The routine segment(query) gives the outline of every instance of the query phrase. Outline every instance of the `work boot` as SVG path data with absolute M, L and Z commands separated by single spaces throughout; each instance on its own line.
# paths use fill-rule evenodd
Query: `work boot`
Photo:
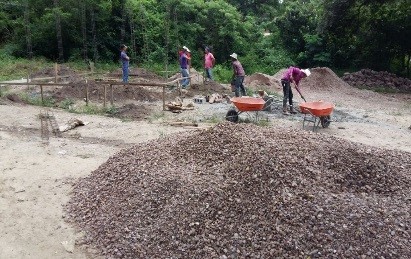
M 287 109 L 287 107 L 285 104 L 283 107 L 283 114 L 285 115 L 289 115 L 289 113 Z
M 296 114 L 297 113 L 294 109 L 292 105 L 290 105 L 290 113 L 292 114 Z

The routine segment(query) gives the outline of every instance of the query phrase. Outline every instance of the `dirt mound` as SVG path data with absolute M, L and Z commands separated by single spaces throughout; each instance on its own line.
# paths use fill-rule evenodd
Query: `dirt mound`
M 59 76 L 63 76 L 65 77 L 58 80 L 60 81 L 67 82 L 76 81 L 82 79 L 82 76 L 77 72 L 69 67 L 65 65 L 59 65 L 57 75 Z M 36 72 L 31 75 L 31 77 L 34 81 L 37 78 L 43 78 L 54 77 L 55 75 L 55 71 L 54 67 L 50 67 L 52 68 L 46 68 Z
M 148 81 L 152 83 L 162 83 L 166 82 L 165 78 L 162 77 L 146 69 L 137 67 L 131 67 L 129 70 L 129 81 L 131 82 L 143 80 L 144 81 Z M 110 73 L 106 74 L 106 76 L 111 77 L 116 77 L 119 79 L 123 78 L 122 77 L 122 69 L 120 68 Z
M 116 109 L 112 114 L 112 116 L 117 117 L 123 119 L 138 120 L 142 120 L 147 119 L 151 112 L 151 110 L 145 105 L 126 104 L 126 105 L 116 108 Z
M 383 88 L 387 88 L 395 90 L 395 91 L 411 93 L 411 80 L 406 78 L 399 77 L 394 74 L 384 71 L 377 72 L 370 69 L 363 69 L 359 71 L 352 73 L 345 73 L 342 79 L 346 82 L 352 86 L 360 88 L 364 88 L 374 90 L 378 90 Z
M 262 90 L 271 92 L 274 91 L 278 91 L 280 88 L 280 81 L 275 78 L 275 77 L 261 73 L 255 73 L 253 74 L 245 77 L 244 82 L 245 86 L 254 90 Z
M 8 94 L 4 97 L 7 97 L 5 98 L 12 102 L 19 103 L 27 104 L 27 102 L 21 99 L 19 95 L 15 94 Z
M 93 246 L 107 258 L 257 258 L 330 257 L 358 258 L 363 256 L 407 258 L 411 256 L 411 218 L 409 213 L 411 184 L 411 154 L 378 149 L 319 134 L 278 128 L 258 127 L 254 125 L 223 123 L 214 128 L 193 134 L 188 132 L 140 144 L 116 154 L 86 178 L 80 179 L 74 187 L 71 199 L 66 207 L 69 221 L 73 222 L 85 233 L 84 244 Z
M 347 83 L 346 83 L 328 67 L 316 67 L 318 68 L 314 68 L 310 69 L 311 73 L 311 75 L 301 81 L 301 87 L 313 89 L 338 89 L 350 87 Z
M 157 89 L 149 89 L 145 87 L 126 85 L 113 85 L 113 96 L 116 101 L 132 100 L 153 102 L 158 101 L 162 99 L 162 93 Z M 55 99 L 60 101 L 63 99 L 71 99 L 69 98 L 81 99 L 85 97 L 85 93 L 86 85 L 85 81 L 79 81 L 68 86 L 65 86 L 59 89 L 55 89 L 52 95 Z M 89 92 L 89 96 L 90 100 L 104 100 L 104 86 L 92 81 L 88 81 Z M 109 100 L 111 95 L 110 89 L 111 88 L 107 87 L 107 100 Z
M 310 70 L 312 72 L 310 76 L 302 80 L 300 84 L 301 88 L 316 89 L 337 89 L 346 88 L 350 86 L 340 78 L 330 69 L 326 67 L 317 67 Z M 282 69 L 272 76 L 267 75 L 259 73 L 254 74 L 250 76 L 246 77 L 245 82 L 246 86 L 256 90 L 275 91 L 282 91 L 281 83 L 281 79 L 283 75 L 288 69 Z

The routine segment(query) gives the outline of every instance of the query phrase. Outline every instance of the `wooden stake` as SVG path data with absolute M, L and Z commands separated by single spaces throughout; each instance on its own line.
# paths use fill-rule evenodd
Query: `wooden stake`
M 85 89 L 86 93 L 85 92 L 86 96 L 85 99 L 86 97 L 86 106 L 88 106 L 89 100 L 89 92 L 87 78 L 86 80 L 86 85 Z
M 114 85 L 110 84 L 111 97 L 111 101 L 110 102 L 112 106 L 114 102 L 113 93 L 113 86 Z
M 104 84 L 104 97 L 103 106 L 106 107 L 107 92 L 107 86 L 108 85 Z
M 55 74 L 55 83 L 57 83 L 58 79 L 58 65 L 56 62 L 54 66 Z
M 163 107 L 163 111 L 167 110 L 165 108 L 165 86 L 163 86 L 163 87 L 162 91 L 163 89 L 162 93 Z
M 43 85 L 40 85 L 41 97 L 42 104 L 44 107 L 44 103 L 43 90 Z

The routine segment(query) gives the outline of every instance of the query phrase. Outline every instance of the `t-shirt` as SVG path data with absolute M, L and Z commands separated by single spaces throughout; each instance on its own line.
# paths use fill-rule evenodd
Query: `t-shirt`
M 214 57 L 212 53 L 208 52 L 210 53 L 205 54 L 205 68 L 207 69 L 212 68 L 213 64 Z
M 120 59 L 121 57 L 121 61 L 124 66 L 128 66 L 129 62 L 128 57 L 125 51 L 122 51 L 121 54 Z
M 232 62 L 232 66 L 234 71 L 234 74 L 237 76 L 245 76 L 245 72 L 241 64 L 238 60 L 236 60 Z
M 187 69 L 188 62 L 188 58 L 186 54 L 184 52 L 180 57 L 180 67 L 183 69 Z

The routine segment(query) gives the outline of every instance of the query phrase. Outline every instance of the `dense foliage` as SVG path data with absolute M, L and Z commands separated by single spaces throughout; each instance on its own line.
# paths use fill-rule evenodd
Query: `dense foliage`
M 72 60 L 81 60 L 99 62 L 118 61 L 119 44 L 124 43 L 130 46 L 130 54 L 135 64 L 154 63 L 175 66 L 178 50 L 184 45 L 192 49 L 193 65 L 199 69 L 202 65 L 203 48 L 210 45 L 219 65 L 228 67 L 229 55 L 233 52 L 237 52 L 248 73 L 258 71 L 272 73 L 281 68 L 291 65 L 304 67 L 329 66 L 334 68 L 357 69 L 365 67 L 377 70 L 386 70 L 409 76 L 411 52 L 411 2 L 407 0 L 250 0 L 72 0 L 1 0 L 0 5 L 0 45 L 3 51 L 17 57 L 44 57 L 54 61 L 65 62 Z

